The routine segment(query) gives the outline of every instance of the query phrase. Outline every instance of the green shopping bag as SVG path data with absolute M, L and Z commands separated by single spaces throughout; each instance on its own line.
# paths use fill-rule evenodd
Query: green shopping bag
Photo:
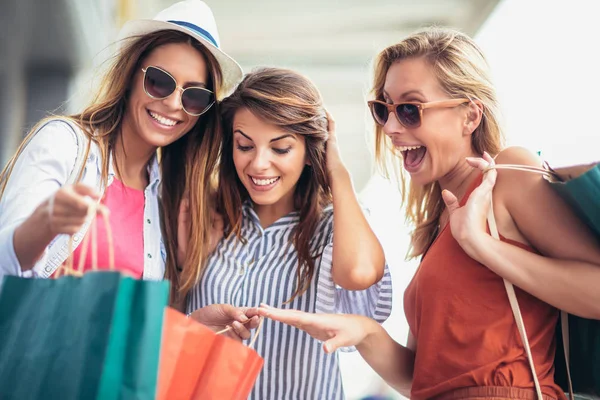
M 557 326 L 557 346 L 555 358 L 555 380 L 565 392 L 585 395 L 600 396 L 600 320 L 587 319 L 561 312 L 560 322 Z M 546 163 L 546 169 L 515 165 L 494 165 L 495 169 L 512 169 L 539 173 L 543 175 L 553 188 L 569 205 L 582 221 L 586 223 L 600 240 L 600 163 L 587 164 L 553 169 Z
M 110 225 L 106 214 L 102 212 L 108 240 L 109 271 L 97 271 L 97 248 L 95 216 L 92 220 L 91 233 L 84 238 L 78 267 L 74 270 L 72 256 L 59 270 L 57 276 L 62 272 L 74 275 L 51 279 L 25 279 L 11 276 L 4 279 L 0 293 L 0 398 L 20 400 L 53 399 L 95 399 L 102 400 L 155 399 L 163 315 L 168 300 L 169 282 L 139 281 L 115 271 L 114 255 Z M 83 265 L 92 236 L 93 271 L 82 275 Z
M 0 295 L 0 398 L 20 400 L 33 399 L 154 399 L 155 393 L 163 313 L 168 297 L 168 283 L 139 281 L 116 272 L 89 272 L 81 278 L 63 277 L 56 280 L 29 279 L 5 277 Z
M 573 387 L 573 392 L 577 393 L 600 396 L 600 321 L 582 318 L 577 316 L 561 313 L 561 323 L 557 327 L 557 350 L 555 360 L 555 379 L 565 392 L 569 392 L 569 372 Z M 555 169 L 550 169 L 558 179 L 550 181 L 552 186 L 571 207 L 574 211 L 590 228 L 600 239 L 600 163 L 588 164 Z M 565 360 L 565 344 L 563 344 L 563 331 L 568 335 L 568 353 L 570 371 L 567 370 Z M 562 323 L 566 324 L 565 329 L 561 329 Z
M 562 198 L 570 204 L 572 208 L 577 214 L 593 231 L 600 239 L 600 162 L 587 165 L 581 165 L 554 169 L 550 169 L 558 179 L 551 182 L 552 187 L 560 194 Z

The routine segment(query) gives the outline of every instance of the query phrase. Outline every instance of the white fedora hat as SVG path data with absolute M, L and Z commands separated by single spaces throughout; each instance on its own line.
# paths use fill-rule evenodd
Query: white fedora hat
M 224 95 L 229 94 L 241 80 L 243 75 L 242 69 L 238 63 L 220 49 L 220 42 L 215 20 L 211 9 L 202 0 L 185 0 L 174 4 L 158 13 L 152 20 L 132 20 L 125 23 L 119 34 L 119 40 L 137 37 L 150 33 L 163 30 L 173 30 L 186 33 L 204 45 L 214 56 L 222 69 L 223 81 L 221 90 L 214 89 Z

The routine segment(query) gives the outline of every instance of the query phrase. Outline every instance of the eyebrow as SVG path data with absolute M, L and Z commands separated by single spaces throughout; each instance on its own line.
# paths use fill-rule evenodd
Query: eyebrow
M 425 96 L 420 90 L 414 89 L 415 90 L 410 90 L 404 93 L 400 96 L 400 98 L 404 98 L 407 97 L 412 94 L 417 94 L 423 97 L 425 97 Z M 391 99 L 391 97 L 384 89 L 383 91 L 383 95 Z
M 281 140 L 285 138 L 290 137 L 294 139 L 295 140 L 297 140 L 295 136 L 291 134 L 288 133 L 278 137 L 274 138 L 270 140 L 270 143 Z M 241 130 L 240 129 L 236 129 L 235 128 L 234 133 L 239 133 L 249 140 L 253 142 L 252 138 L 251 138 Z
M 182 86 L 184 89 L 188 87 L 200 87 L 207 88 L 207 87 L 206 83 L 194 81 L 190 81 L 192 82 L 187 82 L 183 85 Z M 159 65 L 150 65 L 156 67 L 164 71 L 165 71 L 176 80 L 177 84 L 179 84 L 179 82 L 177 82 L 177 80 L 169 70 Z

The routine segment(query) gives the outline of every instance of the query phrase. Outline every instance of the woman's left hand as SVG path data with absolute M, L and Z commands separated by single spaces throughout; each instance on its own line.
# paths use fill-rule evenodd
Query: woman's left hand
M 469 256 L 475 259 L 481 242 L 481 239 L 487 235 L 487 216 L 491 203 L 493 190 L 496 180 L 497 172 L 495 169 L 485 170 L 490 166 L 494 165 L 494 161 L 490 155 L 486 152 L 482 158 L 467 158 L 468 164 L 485 172 L 482 183 L 472 192 L 465 205 L 461 207 L 458 200 L 454 194 L 447 190 L 442 191 L 443 199 L 448 209 L 449 215 L 449 222 L 452 234 L 455 239 Z

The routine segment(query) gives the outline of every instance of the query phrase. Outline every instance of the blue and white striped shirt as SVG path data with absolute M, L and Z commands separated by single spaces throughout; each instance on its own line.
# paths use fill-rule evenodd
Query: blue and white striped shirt
M 263 302 L 275 307 L 290 308 L 313 313 L 349 313 L 369 316 L 381 323 L 390 315 L 392 304 L 392 288 L 390 275 L 387 266 L 381 281 L 364 291 L 348 291 L 336 286 L 332 279 L 333 211 L 331 206 L 325 210 L 311 243 L 312 254 L 321 254 L 315 261 L 315 275 L 307 291 L 288 304 L 284 304 L 293 294 L 297 285 L 296 271 L 298 262 L 297 253 L 291 243 L 293 231 L 299 220 L 299 212 L 292 212 L 264 229 L 249 202 L 243 204 L 242 241 L 234 235 L 222 240 L 208 261 L 202 280 L 192 291 L 188 299 L 188 312 L 215 303 L 226 303 L 241 307 L 254 307 Z M 250 396 L 252 400 L 297 400 L 344 399 L 339 363 L 337 354 L 325 354 L 321 343 L 300 330 L 265 318 L 263 327 L 254 348 L 266 361 Z

